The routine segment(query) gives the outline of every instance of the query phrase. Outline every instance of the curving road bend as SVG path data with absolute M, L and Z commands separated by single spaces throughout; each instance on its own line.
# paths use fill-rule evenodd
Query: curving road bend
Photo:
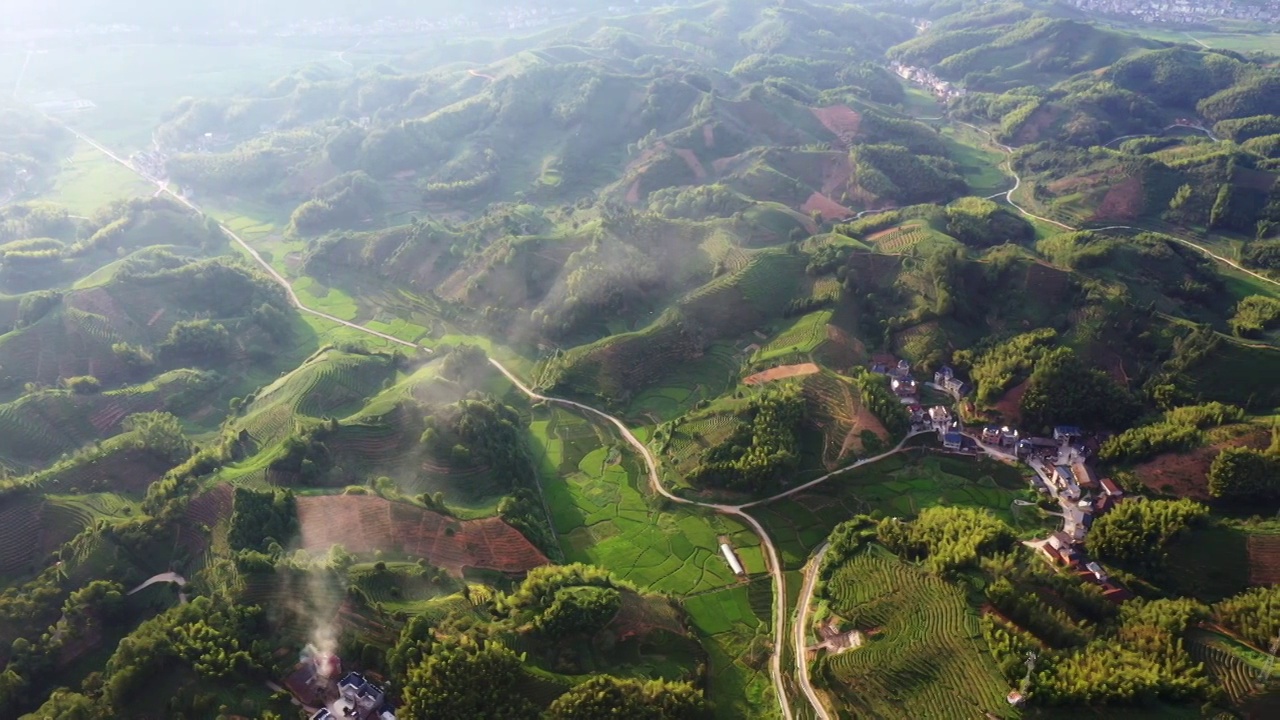
M 801 687 L 820 720 L 829 720 L 829 714 L 811 684 L 807 659 L 806 634 L 811 603 L 816 584 L 817 575 L 829 546 L 825 540 L 817 549 L 804 570 L 804 581 L 797 605 L 797 617 L 794 626 L 794 650 L 797 667 L 797 675 Z
M 1003 198 L 1020 213 L 1028 217 L 1058 226 L 1069 231 L 1089 230 L 1097 232 L 1109 230 L 1122 230 L 1145 231 L 1140 227 L 1120 225 L 1097 228 L 1076 228 L 1054 220 L 1038 216 L 1021 207 L 1013 200 L 1012 195 L 1021 186 L 1021 178 L 1007 160 L 1004 167 L 1016 182 L 1009 190 L 990 196 L 986 199 Z M 1234 261 L 1219 255 L 1199 244 L 1178 236 L 1162 231 L 1162 235 L 1194 249 L 1206 256 L 1254 278 L 1280 287 L 1279 281 L 1243 267 Z M 1012 154 L 1014 149 L 995 140 L 991 133 L 984 129 L 959 120 L 951 121 L 984 134 L 998 147 L 1008 155 Z M 1178 127 L 1201 131 L 1214 140 L 1218 139 L 1204 127 L 1175 125 L 1164 129 Z
M 597 417 L 613 425 L 627 442 L 644 458 L 651 488 L 666 499 L 677 503 L 710 508 L 724 514 L 732 516 L 748 524 L 760 538 L 768 556 L 769 570 L 774 584 L 774 630 L 775 646 L 770 659 L 770 671 L 780 706 L 786 719 L 792 720 L 793 716 L 787 697 L 781 667 L 781 645 L 784 641 L 786 618 L 786 604 L 785 581 L 779 555 L 774 544 L 762 525 L 739 506 L 704 503 L 677 496 L 665 488 L 661 481 L 656 460 L 652 453 L 621 420 L 592 407 L 570 400 L 551 397 L 538 393 L 525 385 L 497 360 L 490 358 L 490 363 L 524 394 L 531 399 L 566 406 Z

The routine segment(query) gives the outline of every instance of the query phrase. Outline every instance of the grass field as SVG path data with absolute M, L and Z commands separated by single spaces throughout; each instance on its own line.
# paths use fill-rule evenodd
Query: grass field
M 136 174 L 107 157 L 86 143 L 76 141 L 72 156 L 64 161 L 52 187 L 40 199 L 66 206 L 71 213 L 86 216 L 116 200 L 152 196 L 156 188 L 139 178 Z
M 969 186 L 970 194 L 985 197 L 1009 189 L 1013 184 L 1012 179 L 1000 168 L 1005 160 L 1004 154 L 996 148 L 992 147 L 980 133 L 962 126 L 949 124 L 942 130 L 942 137 L 947 147 L 948 155 L 959 167 L 962 176 Z
M 994 665 L 981 636 L 978 616 L 956 587 L 903 561 L 876 545 L 839 568 L 827 584 L 831 610 L 863 631 L 874 631 L 864 646 L 818 660 L 814 678 L 859 717 L 956 718 L 991 717 L 1014 717 L 1017 713 L 1004 701 L 1008 686 Z
M 643 473 L 610 435 L 602 437 L 596 427 L 563 410 L 538 410 L 535 415 L 528 436 L 539 467 L 543 488 L 566 561 L 599 565 L 644 588 L 672 594 L 689 594 L 731 585 L 738 582 L 719 551 L 718 535 L 728 536 L 749 574 L 764 573 L 765 566 L 758 538 L 739 523 L 708 511 L 663 506 L 651 498 Z
M 1025 496 L 1028 486 L 1017 469 L 994 461 L 943 457 L 930 454 L 899 454 L 842 474 L 809 491 L 749 509 L 765 527 L 778 546 L 784 568 L 793 569 L 801 567 L 815 547 L 823 542 L 834 526 L 854 515 L 878 510 L 889 516 L 912 517 L 924 508 L 937 505 L 960 505 L 986 508 L 1007 521 L 1016 521 L 1010 510 L 1013 499 Z

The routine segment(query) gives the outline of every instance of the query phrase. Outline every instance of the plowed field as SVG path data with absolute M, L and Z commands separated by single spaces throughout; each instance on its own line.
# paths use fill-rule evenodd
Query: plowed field
M 341 544 L 351 553 L 369 553 L 379 550 L 426 558 L 430 563 L 458 574 L 466 567 L 510 573 L 522 573 L 534 567 L 548 564 L 548 559 L 520 533 L 497 517 L 462 521 L 406 504 L 393 502 L 374 496 L 330 496 L 299 497 L 297 501 L 302 547 L 312 552 L 325 552 L 334 544 Z
M 1249 534 L 1247 543 L 1250 572 L 1250 584 L 1256 586 L 1270 586 L 1280 583 L 1280 535 Z

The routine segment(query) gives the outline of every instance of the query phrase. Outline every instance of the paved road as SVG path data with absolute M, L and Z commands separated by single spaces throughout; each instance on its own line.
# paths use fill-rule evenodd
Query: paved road
M 186 579 L 182 576 L 174 572 L 168 572 L 155 575 L 127 592 L 127 595 L 132 595 L 146 588 L 159 583 L 175 583 L 181 586 L 187 583 Z
M 614 426 L 625 440 L 641 455 L 645 462 L 650 485 L 654 491 L 671 501 L 682 504 L 712 508 L 721 513 L 733 516 L 749 525 L 760 538 L 767 555 L 768 564 L 774 587 L 774 632 L 775 644 L 770 661 L 770 670 L 781 709 L 785 718 L 792 720 L 793 716 L 787 697 L 781 667 L 781 644 L 785 641 L 786 605 L 785 581 L 779 555 L 775 546 L 765 529 L 756 519 L 744 511 L 742 506 L 736 506 L 699 502 L 678 496 L 670 492 L 661 481 L 656 460 L 649 448 L 619 419 L 592 407 L 570 400 L 551 397 L 538 393 L 525 385 L 512 373 L 498 361 L 491 358 L 490 363 L 522 392 L 531 399 L 566 406 L 596 417 Z
M 1120 225 L 1097 228 L 1076 228 L 1054 220 L 1038 216 L 1021 207 L 1013 200 L 1012 195 L 1021 186 L 1021 178 L 1013 169 L 1011 163 L 1006 162 L 1004 167 L 1015 181 L 1014 186 L 1007 191 L 991 196 L 987 199 L 1003 197 L 1009 204 L 1025 216 L 1046 222 L 1070 231 L 1085 230 L 1101 231 L 1122 229 L 1141 232 L 1146 230 L 1140 227 Z M 1254 271 L 1248 269 L 1229 259 L 1219 255 L 1199 244 L 1181 237 L 1160 230 L 1159 233 L 1196 250 L 1202 254 L 1245 274 L 1273 285 L 1280 286 L 1280 282 Z M 988 136 L 992 143 L 1008 154 L 1012 154 L 1013 148 L 994 140 L 989 131 L 962 121 L 952 120 L 956 123 L 971 128 Z M 1212 139 L 1216 139 L 1207 129 L 1196 126 L 1182 126 L 1177 125 L 1169 127 L 1180 127 L 1203 132 Z
M 797 676 L 801 687 L 820 720 L 829 720 L 829 715 L 811 684 L 808 663 L 806 659 L 807 649 L 806 639 L 810 607 L 816 583 L 818 571 L 829 546 L 825 540 L 817 549 L 804 571 L 804 583 L 798 600 L 797 615 L 794 625 L 794 651 L 797 667 Z
M 305 306 L 298 297 L 287 279 L 277 271 L 253 248 L 237 234 L 219 221 L 218 227 L 256 261 L 286 292 L 290 302 L 302 312 L 325 319 L 348 328 L 369 334 L 399 345 L 431 352 L 429 348 L 372 329 Z M 195 212 L 202 217 L 210 217 L 200 208 L 186 198 L 174 192 L 163 182 L 134 167 L 133 165 L 90 137 L 67 125 L 63 124 L 74 135 L 118 163 L 129 169 L 156 186 L 162 192 Z M 60 122 L 57 118 L 46 116 L 56 122 Z

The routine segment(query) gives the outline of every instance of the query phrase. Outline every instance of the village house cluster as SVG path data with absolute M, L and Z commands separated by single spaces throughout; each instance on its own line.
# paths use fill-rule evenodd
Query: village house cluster
M 966 90 L 940 78 L 930 70 L 921 67 L 905 65 L 895 62 L 890 65 L 891 70 L 904 79 L 933 93 L 939 100 L 946 101 L 966 94 Z
M 874 358 L 869 370 L 887 378 L 890 388 L 910 413 L 913 432 L 936 432 L 945 451 L 968 453 L 984 453 L 1008 462 L 1022 462 L 1035 471 L 1032 481 L 1034 489 L 1058 502 L 1063 520 L 1061 529 L 1034 545 L 1050 562 L 1078 574 L 1083 580 L 1099 584 L 1107 598 L 1119 601 L 1130 596 L 1128 591 L 1116 584 L 1098 564 L 1085 556 L 1083 544 L 1094 519 L 1111 510 L 1125 495 L 1112 479 L 1099 476 L 1089 463 L 1105 438 L 1073 426 L 1055 426 L 1051 437 L 1025 436 L 1016 427 L 987 425 L 975 434 L 968 432 L 950 409 L 940 404 L 927 408 L 920 400 L 923 388 L 948 395 L 957 403 L 962 402 L 972 389 L 950 366 L 944 365 L 934 372 L 932 382 L 921 383 L 913 375 L 909 361 L 883 356 Z
M 1224 19 L 1274 24 L 1280 24 L 1280 0 L 1268 0 L 1264 2 L 1240 2 L 1236 0 L 1067 0 L 1068 4 L 1085 11 L 1099 14 L 1132 17 L 1149 23 L 1168 24 L 1198 24 Z

